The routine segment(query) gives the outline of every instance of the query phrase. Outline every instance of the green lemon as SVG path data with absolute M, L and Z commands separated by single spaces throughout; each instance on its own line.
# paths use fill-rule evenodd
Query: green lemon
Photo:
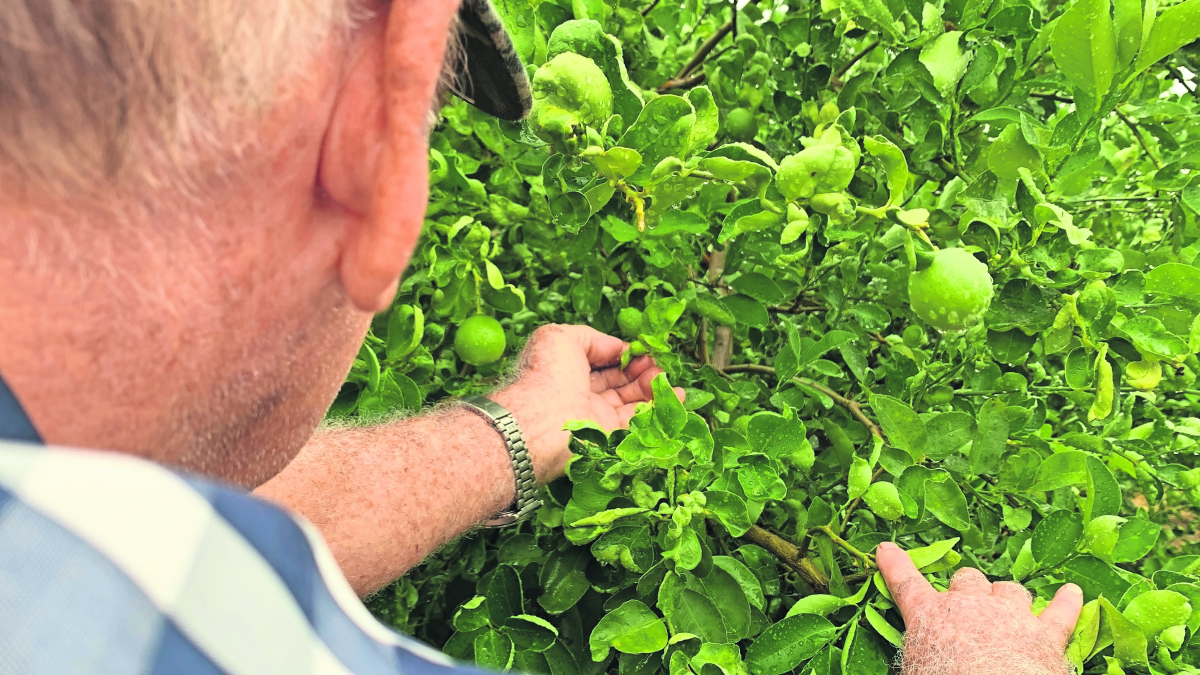
M 611 116 L 613 101 L 611 88 L 605 75 L 592 60 L 571 52 L 564 52 L 537 69 L 532 82 L 533 107 L 530 115 L 535 133 L 549 143 L 566 143 L 566 139 L 577 132 L 578 125 L 599 127 Z
M 758 131 L 758 123 L 753 113 L 745 108 L 739 107 L 729 111 L 724 120 L 724 128 L 726 133 L 732 140 L 740 142 L 749 142 L 754 139 Z
M 643 320 L 643 313 L 638 309 L 634 307 L 625 307 L 618 314 L 618 325 L 623 336 L 629 339 L 635 339 L 640 334 Z
M 777 186 L 781 194 L 789 200 L 806 199 L 822 193 L 836 193 L 845 189 L 850 183 L 854 175 L 855 165 L 853 152 L 842 146 L 828 144 L 811 147 L 785 158 L 780 162 L 776 180 Z
M 926 269 L 911 273 L 909 279 L 910 306 L 923 321 L 940 330 L 962 330 L 976 324 L 987 310 L 993 295 L 993 281 L 986 265 L 975 259 L 970 253 L 958 247 L 934 251 L 931 264 Z
M 494 318 L 485 314 L 477 314 L 468 318 L 459 325 L 454 342 L 455 351 L 462 360 L 469 364 L 478 366 L 489 364 L 501 358 L 505 349 L 506 341 L 502 325 Z

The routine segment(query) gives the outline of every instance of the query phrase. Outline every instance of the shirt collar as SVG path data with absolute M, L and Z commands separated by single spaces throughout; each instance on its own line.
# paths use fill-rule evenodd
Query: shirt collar
M 0 440 L 20 441 L 38 444 L 42 444 L 43 440 L 22 406 L 12 391 L 0 375 Z

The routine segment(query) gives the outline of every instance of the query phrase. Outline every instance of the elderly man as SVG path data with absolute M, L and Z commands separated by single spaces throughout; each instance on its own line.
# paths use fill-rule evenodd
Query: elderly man
M 484 521 L 509 522 L 536 508 L 532 485 L 560 475 L 568 455 L 565 421 L 588 418 L 611 429 L 625 424 L 659 370 L 647 356 L 617 369 L 624 342 L 583 327 L 545 326 L 529 341 L 517 379 L 485 400 L 451 406 L 425 416 L 369 428 L 313 431 L 337 391 L 374 313 L 388 306 L 422 227 L 427 188 L 426 139 L 434 103 L 450 88 L 490 113 L 512 118 L 528 112 L 528 82 L 499 21 L 485 0 L 315 0 L 11 0 L 0 6 L 0 455 L 0 672 L 387 673 L 466 668 L 375 623 L 355 597 L 381 587 L 447 540 Z M 969 611 L 980 627 L 1001 619 L 1012 627 L 984 647 L 1016 650 L 1052 668 L 1079 610 L 1078 592 L 1068 589 L 1036 620 L 1020 588 L 990 587 L 977 572 L 940 597 L 927 586 L 897 548 L 879 556 L 903 610 L 933 650 L 946 651 L 935 619 Z M 261 497 L 304 515 L 297 519 Z

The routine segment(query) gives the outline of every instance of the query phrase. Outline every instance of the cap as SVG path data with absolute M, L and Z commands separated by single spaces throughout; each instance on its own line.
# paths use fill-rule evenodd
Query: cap
M 462 53 L 456 78 L 450 87 L 451 91 L 480 110 L 503 120 L 516 121 L 525 117 L 531 109 L 532 101 L 529 79 L 501 18 L 489 0 L 462 0 L 458 15 Z

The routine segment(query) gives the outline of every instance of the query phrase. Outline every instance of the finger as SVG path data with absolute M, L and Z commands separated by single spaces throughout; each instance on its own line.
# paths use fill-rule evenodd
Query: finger
M 974 568 L 964 567 L 956 572 L 951 581 L 949 588 L 951 592 L 974 594 L 986 594 L 991 592 L 991 584 L 983 573 Z
M 630 379 L 629 375 L 618 367 L 613 367 L 596 370 L 592 370 L 590 376 L 591 392 L 598 394 L 625 386 L 630 383 Z
M 992 584 L 991 593 L 996 598 L 1013 606 L 1028 610 L 1031 606 L 1032 602 L 1032 598 L 1029 592 L 1019 583 L 1005 581 Z
M 1069 582 L 1060 588 L 1050 603 L 1038 617 L 1042 624 L 1060 649 L 1065 648 L 1079 618 L 1083 605 L 1083 596 L 1080 587 Z
M 655 366 L 646 370 L 634 381 L 615 390 L 618 394 L 624 403 L 634 403 L 652 400 L 653 394 L 651 383 L 656 376 L 663 371 Z
M 615 412 L 622 428 L 628 428 L 630 420 L 634 415 L 636 413 L 637 403 L 628 403 L 615 408 Z
M 568 326 L 568 332 L 583 349 L 588 361 L 592 368 L 599 368 L 611 366 L 619 363 L 621 355 L 628 345 L 619 338 L 602 333 L 588 326 Z
M 686 392 L 683 388 L 679 387 L 675 387 L 673 390 L 679 399 L 680 403 L 686 403 Z
M 624 371 L 627 378 L 631 381 L 636 379 L 648 368 L 657 367 L 653 358 L 648 355 L 634 357 L 630 362 Z
M 910 618 L 919 605 L 936 594 L 929 582 L 922 576 L 907 553 L 891 542 L 881 542 L 876 549 L 876 561 L 888 589 L 904 617 Z

